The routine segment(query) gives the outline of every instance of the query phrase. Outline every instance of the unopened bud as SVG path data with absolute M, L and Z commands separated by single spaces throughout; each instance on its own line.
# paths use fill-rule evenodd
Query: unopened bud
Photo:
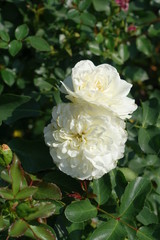
M 0 146 L 0 165 L 5 166 L 9 165 L 11 163 L 12 159 L 12 152 L 8 145 L 4 144 Z

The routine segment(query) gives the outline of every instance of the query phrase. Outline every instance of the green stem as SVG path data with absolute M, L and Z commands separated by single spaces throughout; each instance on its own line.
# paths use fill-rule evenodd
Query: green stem
M 97 208 L 98 210 L 103 213 L 109 216 L 109 217 L 121 222 L 123 224 L 136 231 L 136 232 L 139 230 L 126 222 L 120 219 L 120 217 L 116 217 L 113 215 L 98 207 Z

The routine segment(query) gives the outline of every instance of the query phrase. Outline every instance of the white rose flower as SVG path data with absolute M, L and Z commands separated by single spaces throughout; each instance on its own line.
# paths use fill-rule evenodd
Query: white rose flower
M 131 113 L 136 110 L 137 106 L 134 100 L 128 97 L 127 96 L 130 91 L 132 84 L 128 83 L 125 81 L 120 79 L 120 76 L 115 68 L 108 64 L 102 64 L 96 67 L 91 61 L 87 60 L 79 61 L 72 70 L 72 76 L 68 78 L 62 83 L 66 90 L 69 95 L 66 97 L 73 102 L 80 102 L 85 101 L 96 105 L 101 106 L 111 111 L 122 119 L 130 118 Z
M 46 144 L 50 147 L 50 153 L 55 163 L 61 171 L 71 176 L 82 180 L 86 179 L 90 180 L 93 179 L 97 179 L 101 177 L 106 173 L 115 168 L 117 164 L 117 160 L 123 157 L 124 153 L 125 143 L 127 139 L 127 134 L 125 130 L 125 122 L 119 118 L 116 117 L 108 111 L 103 112 L 105 110 L 89 104 L 62 103 L 53 108 L 51 123 L 44 129 L 44 135 Z

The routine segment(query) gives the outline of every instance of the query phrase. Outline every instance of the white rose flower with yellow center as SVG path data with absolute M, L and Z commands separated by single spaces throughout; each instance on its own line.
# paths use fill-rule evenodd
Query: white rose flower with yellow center
M 80 102 L 85 101 L 95 105 L 103 107 L 111 111 L 116 115 L 122 119 L 130 118 L 131 113 L 136 110 L 137 106 L 134 100 L 128 97 L 127 96 L 130 91 L 132 84 L 128 83 L 125 81 L 120 79 L 120 76 L 115 68 L 108 64 L 102 64 L 96 67 L 91 61 L 87 60 L 79 61 L 72 70 L 72 76 L 67 78 L 62 84 L 69 95 L 66 97 L 73 102 Z
M 125 143 L 127 139 L 127 134 L 125 130 L 125 122 L 119 118 L 116 117 L 108 111 L 97 107 L 94 105 L 86 104 L 62 103 L 53 108 L 51 123 L 44 129 L 44 135 L 46 144 L 50 147 L 50 153 L 55 163 L 61 171 L 71 176 L 82 180 L 86 179 L 90 180 L 93 179 L 97 179 L 103 176 L 103 175 L 116 167 L 118 159 L 122 158 L 124 154 Z

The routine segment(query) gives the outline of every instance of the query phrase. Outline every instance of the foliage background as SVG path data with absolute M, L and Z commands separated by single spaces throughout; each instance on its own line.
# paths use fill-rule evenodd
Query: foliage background
M 75 0 L 71 1 L 43 0 L 39 1 L 3 0 L 0 3 L 0 131 L 0 144 L 7 143 L 18 156 L 25 170 L 59 186 L 63 194 L 62 201 L 68 206 L 75 197 L 66 195 L 76 191 L 85 198 L 89 199 L 93 206 L 102 205 L 101 209 L 113 214 L 111 218 L 103 212 L 99 210 L 98 218 L 92 219 L 92 215 L 87 219 L 76 220 L 69 217 L 70 212 L 64 214 L 64 208 L 60 215 L 51 217 L 47 223 L 55 230 L 58 239 L 116 239 L 117 233 L 120 239 L 158 239 L 158 225 L 160 218 L 160 163 L 159 159 L 160 149 L 160 66 L 160 59 L 159 55 L 160 49 L 160 0 L 140 0 L 130 1 L 128 11 L 123 11 L 114 0 Z M 81 59 L 90 59 L 97 65 L 104 63 L 108 63 L 116 67 L 122 78 L 133 84 L 131 92 L 139 107 L 127 124 L 127 129 L 129 135 L 124 158 L 119 161 L 118 168 L 100 180 L 91 182 L 88 188 L 91 196 L 86 194 L 86 190 L 81 188 L 80 182 L 65 175 L 57 170 L 53 163 L 43 139 L 43 128 L 50 121 L 52 107 L 62 101 L 66 101 L 65 97 L 59 91 L 60 82 L 71 73 L 71 68 Z M 135 228 L 134 230 L 113 217 L 119 215 L 130 203 L 133 209 L 126 213 L 123 220 Z M 102 238 L 103 229 L 113 229 L 113 235 Z M 97 194 L 97 199 L 91 195 Z M 84 201 L 77 200 L 78 204 Z M 76 216 L 80 214 L 77 209 Z M 138 190 L 135 192 L 135 184 Z M 126 185 L 131 181 L 131 185 Z M 107 225 L 103 228 L 103 223 Z M 150 189 L 147 184 L 151 185 Z

